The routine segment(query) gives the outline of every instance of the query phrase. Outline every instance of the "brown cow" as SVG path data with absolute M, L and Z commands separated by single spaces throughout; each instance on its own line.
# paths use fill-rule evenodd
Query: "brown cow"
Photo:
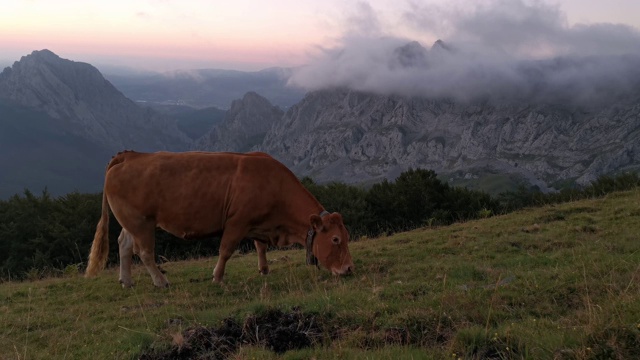
M 132 286 L 130 267 L 134 248 L 149 272 L 156 286 L 165 287 L 169 283 L 155 264 L 155 228 L 159 227 L 179 237 L 187 239 L 216 234 L 222 234 L 218 260 L 212 277 L 215 282 L 222 282 L 226 263 L 243 238 L 254 239 L 258 251 L 260 272 L 268 273 L 265 251 L 267 245 L 282 246 L 298 243 L 306 247 L 309 261 L 316 259 L 335 275 L 349 274 L 354 268 L 348 247 L 349 235 L 338 212 L 329 214 L 313 196 L 283 164 L 264 153 L 251 153 L 247 154 L 194 152 L 178 153 L 163 152 L 153 153 L 141 153 L 126 151 L 115 155 L 107 167 L 103 196 L 102 215 L 97 227 L 86 272 L 86 276 L 94 276 L 105 266 L 108 252 L 108 213 L 109 207 L 124 230 L 119 239 L 121 262 L 120 282 L 126 287 Z M 134 241 L 126 240 L 128 232 Z

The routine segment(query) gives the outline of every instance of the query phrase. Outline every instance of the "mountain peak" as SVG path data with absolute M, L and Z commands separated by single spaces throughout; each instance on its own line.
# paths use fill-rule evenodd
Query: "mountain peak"
M 262 142 L 263 138 L 272 125 L 281 119 L 284 113 L 280 108 L 271 104 L 267 99 L 255 92 L 251 91 L 245 94 L 242 99 L 233 101 L 231 107 L 226 113 L 224 122 L 214 127 L 209 133 L 204 135 L 195 145 L 196 149 L 214 151 L 248 151 Z
M 394 50 L 394 55 L 393 62 L 399 64 L 402 68 L 411 67 L 420 67 L 426 65 L 426 50 L 418 41 L 412 41 L 400 47 L 399 47 Z
M 28 55 L 21 57 L 20 61 L 14 63 L 14 67 L 17 64 L 52 64 L 61 65 L 65 63 L 74 63 L 72 60 L 63 59 L 53 52 L 47 49 L 43 49 L 41 50 L 35 50 Z
M 157 118 L 128 99 L 109 82 L 102 75 L 96 68 L 89 64 L 61 58 L 50 50 L 36 50 L 15 62 L 10 70 L 5 70 L 0 76 L 0 99 L 6 99 L 17 104 L 45 112 L 59 127 L 63 127 L 72 133 L 110 148 L 118 149 L 135 146 L 139 150 L 152 149 L 185 148 L 186 137 L 179 134 L 172 121 Z M 150 135 L 144 139 L 137 139 L 130 129 L 149 129 L 151 121 L 155 121 L 157 125 L 166 122 L 166 128 L 158 131 L 155 137 Z M 165 144 L 180 144 L 175 146 Z
M 3 81 L 0 85 L 0 97 L 6 97 L 28 106 L 43 107 L 49 110 L 54 110 L 56 102 L 52 99 L 58 99 L 57 103 L 66 104 L 68 99 L 73 99 L 77 102 L 96 99 L 103 95 L 114 94 L 122 95 L 112 85 L 105 80 L 97 69 L 89 64 L 63 59 L 48 49 L 34 51 L 30 54 L 22 57 L 10 69 L 3 72 Z M 68 117 L 68 113 L 63 114 L 58 109 L 49 113 L 57 112 L 58 117 Z
M 43 49 L 41 50 L 35 50 L 29 55 L 31 56 L 44 59 L 61 59 L 60 57 L 53 52 L 47 49 Z
M 432 51 L 442 51 L 440 50 L 452 51 L 452 49 L 450 46 L 440 39 L 436 40 L 438 41 L 435 41 L 431 48 Z
M 34 50 L 30 55 L 22 56 L 20 60 L 13 63 L 13 66 L 9 66 L 4 69 L 0 75 L 0 81 L 9 79 L 13 70 L 24 67 L 31 67 L 38 64 L 45 63 L 59 63 L 64 60 L 57 55 L 51 51 L 47 49 L 41 50 Z
M 254 91 L 248 91 L 243 97 L 243 101 L 257 99 L 262 99 L 266 100 L 266 98 L 265 98 Z
M 269 102 L 269 100 L 264 97 L 256 92 L 252 91 L 248 91 L 243 97 L 241 101 L 244 103 L 258 103 L 262 106 L 266 107 L 270 107 L 274 106 Z

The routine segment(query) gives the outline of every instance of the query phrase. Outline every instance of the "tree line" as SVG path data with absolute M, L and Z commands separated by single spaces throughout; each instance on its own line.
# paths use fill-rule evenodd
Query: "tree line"
M 323 205 L 328 211 L 340 211 L 354 241 L 363 236 L 373 237 L 428 226 L 438 226 L 511 212 L 522 208 L 602 196 L 614 191 L 626 190 L 640 186 L 640 178 L 637 173 L 627 173 L 616 176 L 603 176 L 585 188 L 569 188 L 553 193 L 543 193 L 534 188 L 521 187 L 516 190 L 495 196 L 483 192 L 452 186 L 438 179 L 434 171 L 421 169 L 409 169 L 393 181 L 385 180 L 368 188 L 340 183 L 318 184 L 308 177 L 301 179 L 302 183 Z M 45 275 L 63 274 L 66 270 L 77 271 L 85 265 L 101 210 L 102 194 L 71 193 L 58 197 L 52 197 L 45 188 L 39 196 L 27 190 L 22 194 L 0 201 L 0 280 L 17 280 Z M 157 234 L 156 254 L 173 260 L 216 255 L 220 238 L 184 241 L 158 229 Z M 109 261 L 114 264 L 117 260 L 117 237 L 122 229 L 111 214 L 109 231 L 110 243 Z M 243 250 L 251 249 L 252 243 L 246 240 L 242 245 Z

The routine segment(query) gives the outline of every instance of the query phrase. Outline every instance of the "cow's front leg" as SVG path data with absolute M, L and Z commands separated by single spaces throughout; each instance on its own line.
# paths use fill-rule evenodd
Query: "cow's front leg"
M 260 274 L 267 275 L 269 272 L 269 268 L 266 256 L 267 246 L 267 244 L 262 243 L 258 241 L 254 241 L 258 256 L 258 269 Z
M 134 242 L 133 238 L 130 233 L 123 228 L 118 238 L 119 250 L 120 264 L 120 268 L 119 281 L 124 288 L 129 288 L 133 286 L 133 283 L 131 273 L 131 269 L 133 253 Z
M 226 263 L 232 255 L 233 251 L 224 250 L 221 246 L 219 253 L 219 257 L 213 272 L 213 282 L 223 284 L 223 280 L 225 269 Z
M 219 255 L 218 260 L 213 272 L 213 282 L 222 284 L 225 270 L 226 263 L 232 255 L 240 242 L 246 236 L 246 231 L 238 230 L 244 228 L 241 226 L 235 226 L 229 222 L 227 222 L 227 227 L 222 236 L 219 251 Z

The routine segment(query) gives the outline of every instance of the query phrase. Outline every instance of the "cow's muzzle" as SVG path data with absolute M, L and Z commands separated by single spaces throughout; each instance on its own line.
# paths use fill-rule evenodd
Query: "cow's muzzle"
M 350 275 L 353 273 L 354 268 L 353 264 L 347 264 L 345 265 L 344 265 L 340 268 L 333 268 L 332 271 L 333 275 L 339 276 Z

